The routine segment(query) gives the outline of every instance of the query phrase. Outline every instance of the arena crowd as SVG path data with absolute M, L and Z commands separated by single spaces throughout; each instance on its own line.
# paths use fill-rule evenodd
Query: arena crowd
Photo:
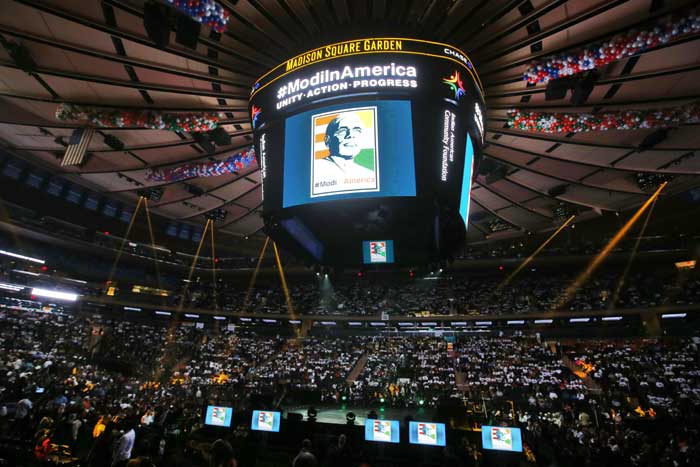
M 303 339 L 248 330 L 203 329 L 192 326 L 98 319 L 94 317 L 1 310 L 0 315 L 1 428 L 3 436 L 33 451 L 34 459 L 46 459 L 61 449 L 91 465 L 125 465 L 128 459 L 146 458 L 158 465 L 173 465 L 173 457 L 186 456 L 195 465 L 208 465 L 215 456 L 213 446 L 193 451 L 192 446 L 202 446 L 203 409 L 207 404 L 231 402 L 239 412 L 254 408 L 262 396 L 281 409 L 298 401 L 319 406 L 345 403 L 367 407 L 424 408 L 462 407 L 454 412 L 470 413 L 465 421 L 446 416 L 449 426 L 491 423 L 523 427 L 526 445 L 534 465 L 695 465 L 698 459 L 697 439 L 700 402 L 700 353 L 697 339 L 543 342 L 534 337 L 458 336 L 453 340 L 438 336 L 393 335 L 316 336 Z M 228 441 L 241 465 L 253 465 L 246 440 L 250 434 L 240 426 Z M 461 462 L 478 466 L 478 450 L 466 440 L 459 445 Z M 334 451 L 329 446 L 312 445 L 316 453 Z M 220 442 L 216 452 L 230 452 Z M 348 463 L 358 460 L 348 453 Z M 455 453 L 446 450 L 446 460 Z

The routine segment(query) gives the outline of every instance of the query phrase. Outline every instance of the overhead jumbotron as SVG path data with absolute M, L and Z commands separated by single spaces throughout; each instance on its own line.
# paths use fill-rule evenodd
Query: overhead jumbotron
M 449 257 L 464 241 L 467 226 L 471 187 L 483 141 L 485 107 L 483 89 L 474 65 L 463 51 L 447 44 L 404 38 L 367 38 L 350 40 L 320 47 L 287 60 L 258 78 L 251 89 L 250 109 L 257 157 L 261 170 L 265 230 L 271 237 L 311 262 L 335 265 L 390 264 L 422 264 Z

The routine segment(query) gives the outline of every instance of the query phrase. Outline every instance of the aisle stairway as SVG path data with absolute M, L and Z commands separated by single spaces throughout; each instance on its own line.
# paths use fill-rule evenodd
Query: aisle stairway
M 364 353 L 358 360 L 346 378 L 346 382 L 351 385 L 353 384 L 364 368 L 367 362 L 368 358 L 368 353 Z
M 602 392 L 601 387 L 588 375 L 582 377 L 581 372 L 574 362 L 567 356 L 563 353 L 559 356 L 562 362 L 573 374 L 577 376 L 581 379 L 588 390 L 593 393 L 598 394 Z M 558 354 L 557 343 L 553 341 L 550 341 L 546 343 L 553 354 Z

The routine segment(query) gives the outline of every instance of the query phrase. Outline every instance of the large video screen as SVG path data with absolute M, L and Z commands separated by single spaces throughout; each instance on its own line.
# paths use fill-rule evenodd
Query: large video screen
M 206 425 L 222 427 L 230 427 L 232 418 L 233 408 L 229 407 L 215 406 L 207 406 L 205 418 L 205 423 Z
M 409 443 L 436 446 L 446 446 L 445 425 L 441 423 L 419 422 L 410 421 L 409 424 Z
M 393 240 L 373 240 L 371 241 L 363 241 L 363 260 L 364 264 L 389 264 L 394 263 L 394 255 Z
M 400 439 L 400 429 L 398 421 L 388 420 L 367 419 L 365 422 L 365 440 L 378 442 L 399 443 Z
M 276 432 L 280 432 L 280 423 L 281 413 L 276 411 L 270 411 L 254 410 L 252 416 L 251 429 L 259 431 Z
M 311 203 L 343 199 L 400 196 L 416 196 L 416 190 L 411 105 L 409 101 L 389 100 L 385 101 L 363 101 L 326 107 L 301 113 L 285 119 L 283 208 Z
M 521 430 L 518 428 L 489 426 L 482 426 L 482 444 L 484 449 L 517 452 L 522 452 L 522 443 Z

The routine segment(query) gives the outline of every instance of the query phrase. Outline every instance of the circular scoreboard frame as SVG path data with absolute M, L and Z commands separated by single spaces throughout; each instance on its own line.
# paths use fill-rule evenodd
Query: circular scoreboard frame
M 256 155 L 261 170 L 265 231 L 274 239 L 312 262 L 324 264 L 353 265 L 367 262 L 361 246 L 377 238 L 391 240 L 393 262 L 414 265 L 449 257 L 465 240 L 471 183 L 477 171 L 484 134 L 485 112 L 484 90 L 475 67 L 464 52 L 448 44 L 407 38 L 382 37 L 349 40 L 319 47 L 286 60 L 263 75 L 252 86 L 249 104 Z M 338 126 L 346 138 L 350 133 L 343 123 L 360 120 L 358 132 L 364 131 L 363 149 L 351 160 L 374 172 L 356 170 L 342 158 L 329 129 Z M 329 164 L 317 164 L 320 160 L 332 162 L 348 175 L 335 187 L 336 181 L 321 178 Z

